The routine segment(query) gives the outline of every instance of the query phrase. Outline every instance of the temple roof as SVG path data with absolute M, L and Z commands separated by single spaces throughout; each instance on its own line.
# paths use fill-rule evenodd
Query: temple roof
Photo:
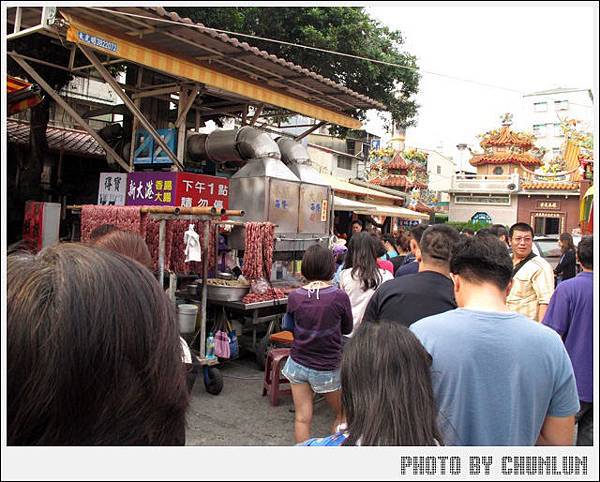
M 478 154 L 473 156 L 469 162 L 474 166 L 492 164 L 510 164 L 532 166 L 540 166 L 544 163 L 539 158 L 528 153 L 516 153 L 508 151 L 506 152 L 498 152 L 490 154 Z
M 403 157 L 400 152 L 397 152 L 393 159 L 387 164 L 384 166 L 388 169 L 405 170 L 409 168 L 409 165 Z
M 508 147 L 515 146 L 527 150 L 533 147 L 535 139 L 534 135 L 512 131 L 508 125 L 505 125 L 498 130 L 493 130 L 486 133 L 480 144 L 482 148 L 495 147 Z
M 379 177 L 371 180 L 369 182 L 376 185 L 391 187 L 404 187 L 409 188 L 413 187 L 413 183 L 404 175 L 389 175 L 382 178 Z
M 523 181 L 521 184 L 521 189 L 528 190 L 567 190 L 574 191 L 579 190 L 579 183 L 570 181 L 569 182 L 551 181 L 542 181 L 536 180 L 534 181 Z

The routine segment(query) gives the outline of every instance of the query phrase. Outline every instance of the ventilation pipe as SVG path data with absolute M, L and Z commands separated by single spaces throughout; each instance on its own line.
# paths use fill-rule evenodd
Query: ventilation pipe
M 307 183 L 327 186 L 328 184 L 322 177 L 317 170 L 312 167 L 310 157 L 307 150 L 302 144 L 287 137 L 279 137 L 276 141 L 281 153 L 281 157 L 286 166 L 302 181 Z
M 209 134 L 197 134 L 189 136 L 187 142 L 187 149 L 190 156 L 194 161 L 209 160 L 217 163 L 232 162 L 244 163 L 252 159 L 281 159 L 281 155 L 278 147 L 274 140 L 265 132 L 249 126 L 245 126 L 235 130 L 216 130 Z

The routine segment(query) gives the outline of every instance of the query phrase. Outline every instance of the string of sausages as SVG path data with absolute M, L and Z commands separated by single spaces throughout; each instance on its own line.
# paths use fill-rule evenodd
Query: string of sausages
M 130 231 L 140 234 L 145 240 L 154 263 L 154 270 L 158 269 L 159 245 L 159 221 L 151 219 L 147 213 L 141 213 L 140 206 L 118 206 L 84 205 L 81 212 L 81 241 L 86 242 L 90 240 L 90 235 L 93 229 L 104 224 L 112 224 L 121 230 Z M 198 262 L 185 263 L 185 253 L 184 233 L 188 228 L 190 221 L 182 220 L 168 220 L 166 224 L 165 241 L 165 269 L 181 273 L 191 273 L 202 274 L 202 265 Z M 215 265 L 215 234 L 216 226 L 212 225 L 210 230 L 208 256 L 209 254 L 209 269 L 213 269 Z M 195 228 L 200 235 L 200 244 L 204 250 L 203 230 L 205 221 L 196 221 Z
M 245 224 L 245 237 L 244 260 L 242 273 L 247 280 L 255 280 L 265 277 L 268 281 L 271 277 L 271 273 L 273 260 L 274 234 L 274 224 L 266 222 L 262 223 L 258 222 L 250 222 Z

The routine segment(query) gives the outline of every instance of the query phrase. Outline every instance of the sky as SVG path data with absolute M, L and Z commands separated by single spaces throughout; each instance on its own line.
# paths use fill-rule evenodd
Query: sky
M 597 41 L 594 23 L 593 6 L 542 6 L 538 7 L 504 6 L 500 7 L 380 6 L 366 7 L 370 15 L 391 28 L 400 30 L 404 34 L 406 51 L 417 56 L 419 67 L 424 70 L 503 87 L 527 93 L 561 87 L 594 88 L 594 46 Z M 459 143 L 477 144 L 476 135 L 499 126 L 501 113 L 513 112 L 515 128 L 526 128 L 519 124 L 522 98 L 519 93 L 423 74 L 416 100 L 420 106 L 416 127 L 407 129 L 406 146 L 438 149 L 441 145 L 445 153 Z M 383 136 L 384 141 L 389 138 L 375 112 L 369 112 L 367 129 Z

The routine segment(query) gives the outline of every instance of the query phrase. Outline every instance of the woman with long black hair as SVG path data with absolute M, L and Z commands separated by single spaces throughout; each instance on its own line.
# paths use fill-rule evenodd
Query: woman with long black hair
M 556 286 L 562 281 L 575 277 L 576 273 L 576 263 L 575 248 L 572 236 L 568 233 L 562 233 L 559 238 L 559 246 L 561 250 L 561 257 L 559 262 L 554 271 L 556 278 Z
M 308 440 L 303 445 L 320 446 L 358 445 L 365 446 L 429 446 L 441 444 L 442 440 L 437 424 L 437 414 L 431 380 L 431 358 L 414 334 L 400 323 L 386 321 L 376 322 L 365 321 L 360 326 L 344 351 L 341 371 L 342 407 L 347 423 L 339 427 L 335 434 L 325 438 Z
M 367 305 L 376 289 L 384 282 L 393 279 L 393 274 L 381 268 L 377 264 L 379 241 L 369 234 L 360 232 L 356 234 L 351 238 L 346 256 L 344 268 L 340 275 L 340 288 L 347 293 L 350 299 L 355 329 L 361 322 Z
M 129 257 L 102 249 L 78 244 L 61 244 L 44 249 L 36 255 L 18 252 L 7 257 L 7 445 L 80 446 L 113 445 L 183 445 L 185 441 L 185 415 L 189 399 L 174 308 L 149 270 Z

